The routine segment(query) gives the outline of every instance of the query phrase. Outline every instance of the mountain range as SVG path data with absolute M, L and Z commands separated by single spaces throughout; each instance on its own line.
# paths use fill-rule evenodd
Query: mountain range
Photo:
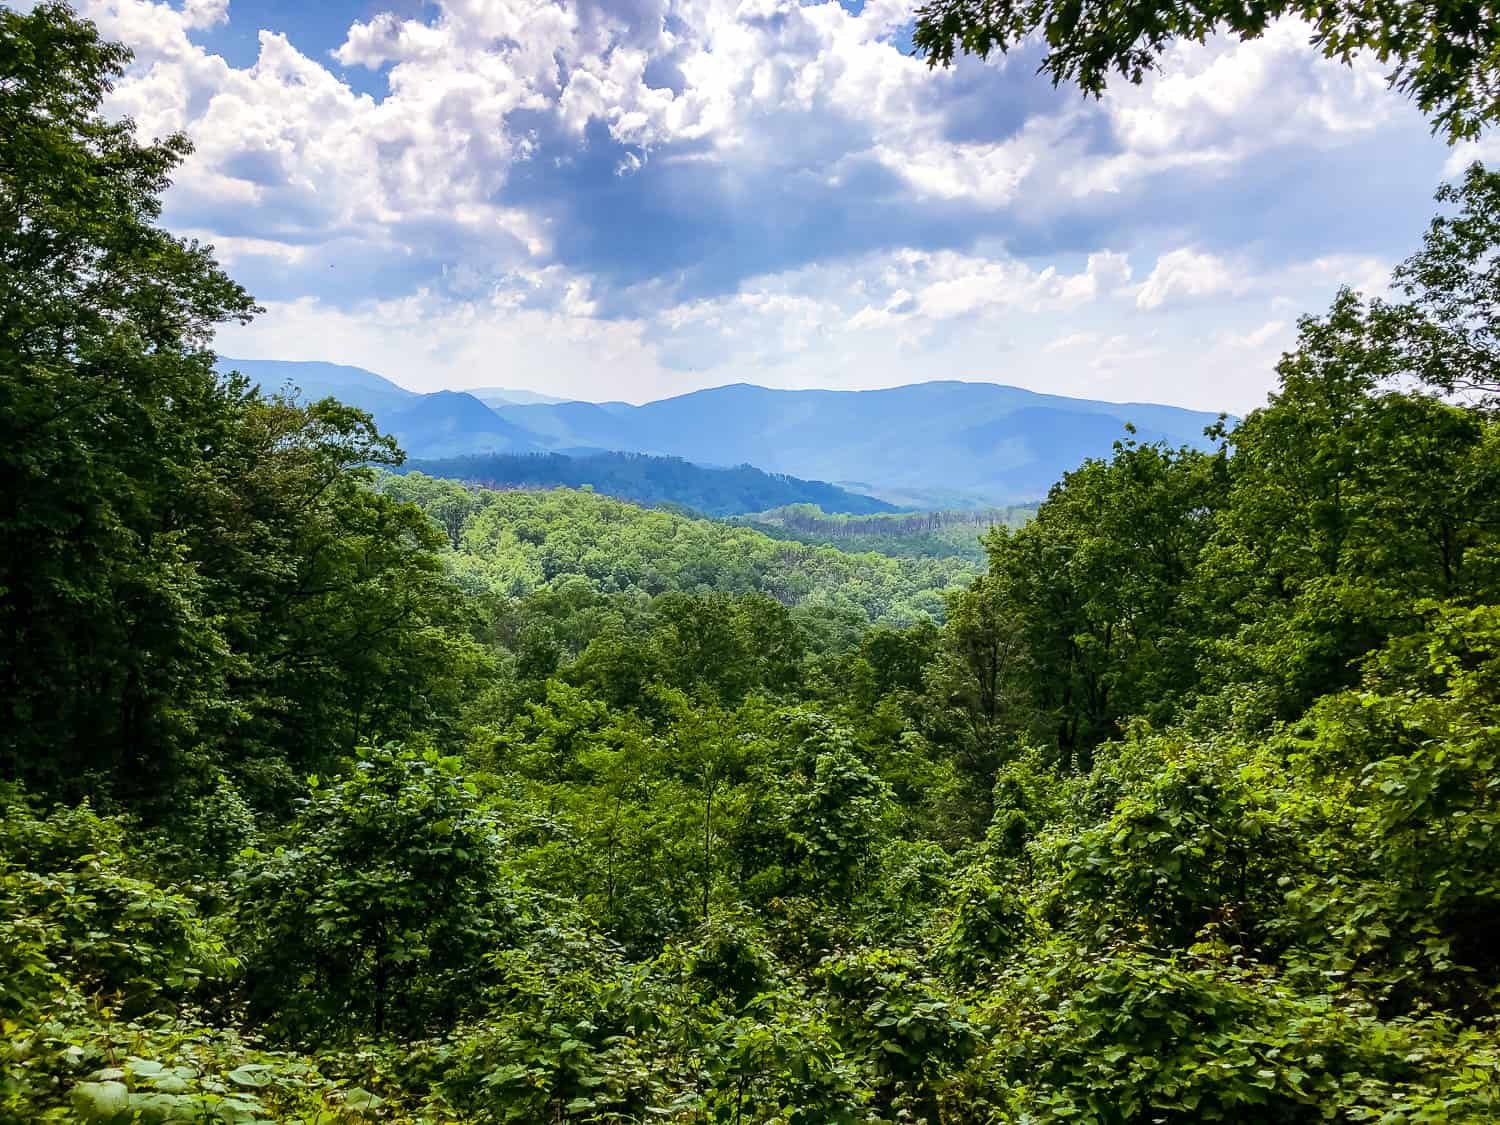
M 585 455 L 614 450 L 676 457 L 707 466 L 753 465 L 768 472 L 833 482 L 851 490 L 903 503 L 911 496 L 940 490 L 947 498 L 1004 503 L 1037 499 L 1064 473 L 1091 456 L 1105 456 L 1133 424 L 1138 440 L 1204 446 L 1204 430 L 1217 415 L 1158 404 L 1109 402 L 1050 395 L 994 383 L 938 381 L 867 391 L 782 390 L 737 383 L 636 405 L 621 402 L 535 401 L 549 396 L 503 388 L 419 394 L 364 369 L 323 363 L 222 359 L 220 368 L 238 370 L 270 392 L 293 385 L 309 398 L 332 395 L 371 412 L 413 458 L 442 458 L 480 453 Z

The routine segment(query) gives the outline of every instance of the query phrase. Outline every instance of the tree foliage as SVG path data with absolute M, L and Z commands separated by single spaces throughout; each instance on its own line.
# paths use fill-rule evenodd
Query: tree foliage
M 301 405 L 251 394 L 240 379 L 219 380 L 207 344 L 215 325 L 256 313 L 252 300 L 217 267 L 208 248 L 176 239 L 153 225 L 169 172 L 190 152 L 183 136 L 140 145 L 131 122 L 105 120 L 99 101 L 128 56 L 59 5 L 43 4 L 28 13 L 0 12 L 0 213 L 0 537 L 0 684 L 4 684 L 0 759 L 7 773 L 81 792 L 109 787 L 138 799 L 161 797 L 188 775 L 224 768 L 257 772 L 274 789 L 272 758 L 306 768 L 371 739 L 441 723 L 467 665 L 461 637 L 439 634 L 460 612 L 433 552 L 435 537 L 419 512 L 370 492 L 362 465 L 399 461 L 399 451 L 362 413 L 332 401 Z
M 1053 0 L 1003 0 L 999 4 L 966 0 L 932 0 L 917 11 L 913 46 L 934 65 L 949 65 L 960 52 L 987 58 L 993 51 L 1007 53 L 1034 37 L 1047 47 L 1039 68 L 1057 84 L 1074 81 L 1085 94 L 1101 96 L 1112 73 L 1138 85 L 1174 39 L 1202 42 L 1211 34 L 1226 32 L 1244 41 L 1260 38 L 1275 19 L 1296 18 L 1309 25 L 1311 42 L 1325 57 L 1346 63 L 1366 54 L 1391 67 L 1389 85 L 1409 96 L 1451 142 L 1476 136 L 1500 115 L 1500 98 L 1494 77 L 1500 66 L 1500 42 L 1491 11 L 1477 0 L 1446 4 L 1436 10 L 1416 3 L 1375 4 L 1367 0 L 1345 0 L 1331 4 L 1300 2 L 1249 3 L 1206 0 L 1174 6 L 1151 0 L 1114 0 L 1094 4 L 1064 3 Z

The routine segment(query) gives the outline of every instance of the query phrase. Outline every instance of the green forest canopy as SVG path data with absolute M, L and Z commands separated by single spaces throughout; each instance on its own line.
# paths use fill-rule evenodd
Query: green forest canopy
M 892 513 L 863 516 L 825 512 L 810 504 L 795 504 L 748 515 L 732 520 L 774 537 L 833 546 L 846 551 L 870 551 L 900 557 L 962 557 L 982 565 L 986 558 L 982 537 L 995 526 L 1021 527 L 1035 514 L 1037 504 Z
M 0 532 L 0 1121 L 399 1122 L 1490 1122 L 1500 1117 L 1500 954 L 1500 458 L 1493 306 L 1500 176 L 1472 167 L 1384 303 L 1343 292 L 1279 364 L 1279 390 L 1207 453 L 1131 442 L 1065 476 L 1026 526 L 990 533 L 987 570 L 946 602 L 944 622 L 872 623 L 878 602 L 836 605 L 835 583 L 905 570 L 572 493 L 478 498 L 455 526 L 436 486 L 410 504 L 366 469 L 401 457 L 358 410 L 263 397 L 213 374 L 212 327 L 256 311 L 208 252 L 153 225 L 184 139 L 142 145 L 98 108 L 126 56 L 61 6 L 0 11 Z M 828 567 L 819 598 L 766 596 L 781 549 Z
M 596 591 L 649 597 L 671 591 L 765 595 L 786 606 L 852 617 L 862 623 L 906 624 L 943 617 L 945 592 L 968 582 L 977 568 L 960 557 L 892 558 L 872 551 L 860 554 L 774 539 L 756 530 L 668 511 L 643 508 L 583 490 L 503 491 L 476 488 L 411 472 L 379 476 L 376 488 L 385 495 L 416 503 L 444 529 L 453 550 L 445 559 L 456 584 L 467 593 L 517 597 L 579 578 Z

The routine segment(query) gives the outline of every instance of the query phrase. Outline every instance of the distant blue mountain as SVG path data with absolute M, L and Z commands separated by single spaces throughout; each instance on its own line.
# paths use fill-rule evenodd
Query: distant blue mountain
M 221 372 L 238 371 L 268 394 L 294 389 L 302 392 L 302 398 L 312 400 L 330 396 L 378 415 L 401 408 L 421 396 L 379 375 L 357 367 L 320 362 L 232 359 L 220 357 L 217 366 Z
M 428 394 L 414 392 L 363 368 L 325 363 L 220 358 L 218 366 L 221 371 L 239 371 L 268 393 L 294 389 L 306 401 L 330 396 L 372 413 L 383 431 L 393 434 L 407 452 L 440 457 L 480 452 L 527 453 L 541 450 L 527 431 L 504 419 L 473 393 L 446 390 Z M 495 397 L 503 393 L 519 396 L 522 400 L 552 403 L 563 401 L 526 392 L 510 392 L 491 387 L 484 392 Z
M 418 450 L 425 456 L 443 457 L 476 452 L 524 453 L 535 452 L 538 448 L 529 432 L 502 417 L 471 394 L 454 391 L 442 391 L 415 397 L 399 409 L 374 412 L 382 429 L 392 433 L 408 453 Z
M 521 454 L 551 452 L 575 455 L 620 451 L 675 457 L 706 466 L 752 465 L 769 472 L 838 484 L 888 499 L 940 491 L 950 507 L 964 499 L 1003 504 L 1040 498 L 1060 476 L 1089 457 L 1107 456 L 1129 422 L 1140 440 L 1206 446 L 1203 430 L 1218 416 L 1159 404 L 1106 402 L 1049 395 L 998 384 L 940 381 L 872 391 L 780 390 L 736 383 L 639 405 L 569 401 L 505 404 L 503 387 L 483 390 L 494 406 L 465 391 L 418 395 L 363 369 L 318 363 L 224 360 L 220 366 L 239 369 L 270 391 L 291 383 L 313 398 L 329 394 L 371 411 L 382 428 L 395 434 L 411 456 L 418 459 L 484 453 Z
M 556 404 L 571 400 L 534 391 L 515 388 L 489 387 L 487 388 L 471 388 L 468 392 L 488 406 L 547 404 Z
M 875 493 L 941 489 L 1007 502 L 1039 498 L 1064 473 L 1091 456 L 1107 456 L 1130 422 L 1141 440 L 1205 446 L 1203 432 L 1218 416 L 1169 406 L 1074 399 L 986 383 L 932 382 L 872 391 L 780 390 L 740 384 L 699 391 L 620 411 L 578 403 L 497 408 L 498 413 L 554 449 L 624 449 L 680 457 L 703 464 L 751 463 L 765 470 L 842 483 L 865 482 Z

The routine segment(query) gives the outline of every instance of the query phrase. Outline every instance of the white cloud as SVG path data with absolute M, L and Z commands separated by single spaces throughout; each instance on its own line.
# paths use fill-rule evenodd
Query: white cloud
M 1320 256 L 1304 262 L 1290 264 L 1282 272 L 1279 282 L 1284 287 L 1300 288 L 1311 284 L 1325 288 L 1329 302 L 1337 288 L 1346 286 L 1369 297 L 1385 295 L 1389 288 L 1392 264 L 1369 255 L 1336 254 Z M 1321 312 L 1320 307 L 1302 311 Z
M 1032 189 L 1030 203 L 1120 189 L 1146 176 L 1193 164 L 1233 165 L 1274 144 L 1370 130 L 1392 111 L 1377 70 L 1364 64 L 1342 69 L 1316 56 L 1303 25 L 1283 20 L 1258 41 L 1174 45 L 1161 75 L 1110 91 L 1101 106 L 1124 150 L 1087 159 L 1076 126 L 1090 115 L 1061 95 L 1053 111 L 1035 114 L 1008 140 L 962 141 L 945 137 L 946 94 L 959 80 L 903 53 L 891 35 L 905 14 L 900 4 L 871 5 L 857 16 L 831 0 L 805 6 L 780 0 L 677 0 L 646 9 L 631 29 L 587 9 L 545 0 L 445 0 L 435 21 L 401 20 L 388 13 L 354 24 L 333 57 L 346 66 L 389 67 L 390 98 L 365 113 L 333 113 L 302 92 L 268 80 L 249 101 L 272 110 L 271 125 L 317 110 L 332 129 L 379 137 L 363 168 L 398 147 L 425 170 L 454 169 L 454 185 L 494 191 L 515 151 L 505 120 L 517 108 L 552 109 L 575 134 L 596 119 L 620 142 L 648 148 L 680 141 L 707 142 L 721 160 L 782 165 L 822 164 L 832 174 L 851 157 L 868 157 L 901 177 L 918 197 L 1004 207 Z M 148 53 L 223 82 L 223 68 L 208 76 L 181 32 L 222 14 L 224 0 L 196 0 L 185 15 L 145 0 L 95 0 L 95 7 L 121 12 L 132 41 L 154 43 Z M 647 78 L 652 58 L 671 59 L 683 82 L 676 92 Z M 312 149 L 316 130 L 288 138 L 299 153 Z M 311 92 L 321 84 L 304 67 L 299 76 Z
M 1014 317 L 1079 308 L 1118 292 L 1131 273 L 1125 256 L 1104 250 L 1089 255 L 1082 269 L 1070 273 L 1051 266 L 1039 268 L 1000 253 L 991 256 L 907 248 L 747 279 L 735 294 L 683 303 L 664 310 L 660 322 L 673 332 L 713 330 L 723 338 L 714 346 L 724 355 L 734 351 L 730 340 L 750 341 L 764 359 L 805 345 L 815 333 L 822 337 L 858 336 L 900 327 L 907 338 L 953 331 L 951 321 L 985 321 L 1001 325 Z
M 612 11 L 591 0 L 439 0 L 434 19 L 404 20 L 386 13 L 352 24 L 331 59 L 310 56 L 277 31 L 262 31 L 256 64 L 236 69 L 193 42 L 196 34 L 223 21 L 226 0 L 81 0 L 86 13 L 137 50 L 137 62 L 111 102 L 150 135 L 186 128 L 199 144 L 169 196 L 169 219 L 215 243 L 228 264 L 280 285 L 262 323 L 224 338 L 226 353 L 354 361 L 422 386 L 518 383 L 569 394 L 638 398 L 736 378 L 785 385 L 876 385 L 934 377 L 998 378 L 1080 394 L 1108 391 L 1244 410 L 1270 384 L 1263 354 L 1296 312 L 1322 309 L 1339 281 L 1383 288 L 1389 265 L 1371 255 L 1319 253 L 1284 262 L 1204 235 L 1219 216 L 1185 213 L 1114 222 L 1167 177 L 1225 175 L 1253 167 L 1278 148 L 1317 153 L 1368 143 L 1411 116 L 1369 63 L 1347 68 L 1316 56 L 1301 24 L 1278 22 L 1260 42 L 1178 43 L 1142 86 L 1117 85 L 1099 104 L 1026 85 L 1027 113 L 1007 100 L 1033 78 L 1026 58 L 934 72 L 901 49 L 910 3 L 872 0 L 857 15 L 831 0 L 632 0 Z M 618 145 L 601 164 L 622 191 L 665 169 L 692 168 L 692 186 L 658 201 L 671 215 L 767 216 L 759 229 L 779 234 L 777 206 L 804 207 L 803 184 L 824 207 L 833 188 L 855 250 L 832 244 L 780 268 L 747 251 L 759 270 L 716 296 L 693 296 L 676 262 L 626 291 L 575 247 L 592 243 L 560 222 L 618 222 L 609 211 L 557 219 L 542 202 L 502 202 L 528 162 L 580 158 L 601 125 Z M 386 96 L 357 94 L 328 63 L 385 70 Z M 1062 250 L 1021 255 L 997 242 L 1013 225 Z M 354 287 L 334 299 L 331 277 L 379 276 L 384 301 Z M 913 220 L 908 231 L 870 233 L 869 209 Z M 628 298 L 630 317 L 605 319 Z
M 1180 248 L 1159 257 L 1153 270 L 1136 295 L 1136 304 L 1143 309 L 1154 309 L 1179 298 L 1196 298 L 1230 291 L 1240 283 L 1235 274 L 1223 260 L 1212 254 L 1200 252 L 1191 248 Z
M 1042 350 L 1047 353 L 1067 351 L 1072 349 L 1092 346 L 1098 343 L 1101 338 L 1097 332 L 1091 331 L 1077 331 L 1052 340 L 1044 345 Z
M 676 303 L 629 319 L 602 319 L 587 283 L 558 266 L 518 270 L 463 301 L 423 291 L 406 298 L 338 308 L 311 299 L 274 303 L 252 327 L 225 329 L 218 344 L 225 355 L 334 360 L 366 366 L 419 389 L 503 384 L 586 398 L 642 400 L 737 380 L 788 387 L 873 387 L 944 377 L 996 381 L 1062 394 L 1172 403 L 1242 413 L 1259 404 L 1274 382 L 1274 354 L 1292 341 L 1289 319 L 1255 312 L 1281 306 L 1317 311 L 1331 294 L 1326 261 L 1239 278 L 1235 292 L 1206 293 L 1179 314 L 1173 301 L 1142 310 L 1122 257 L 1100 250 L 1070 272 L 1003 256 L 960 255 L 907 249 L 749 278 L 735 293 Z
M 151 133 L 186 127 L 201 143 L 174 197 L 194 218 L 229 200 L 301 238 L 378 224 L 447 222 L 462 209 L 461 243 L 490 256 L 517 240 L 530 254 L 545 253 L 549 240 L 536 220 L 492 204 L 516 164 L 531 157 L 534 139 L 509 123 L 518 109 L 550 113 L 576 137 L 594 120 L 632 149 L 615 162 L 619 173 L 635 172 L 657 147 L 692 144 L 696 155 L 730 169 L 782 168 L 838 185 L 863 164 L 884 167 L 908 188 L 912 207 L 949 202 L 1028 215 L 1065 213 L 1071 201 L 1134 190 L 1151 177 L 1195 167 L 1229 171 L 1276 144 L 1332 144 L 1379 127 L 1399 106 L 1371 64 L 1343 67 L 1317 56 L 1301 23 L 1278 21 L 1261 40 L 1175 44 L 1143 86 L 1113 86 L 1097 109 L 1060 92 L 1002 139 L 962 139 L 949 128 L 950 98 L 980 73 L 1002 81 L 1034 81 L 1003 65 L 935 72 L 902 51 L 896 38 L 908 6 L 888 0 L 852 13 L 833 0 L 803 5 L 784 0 L 646 0 L 617 16 L 578 0 L 441 0 L 435 20 L 401 19 L 387 12 L 353 24 L 332 57 L 345 66 L 386 67 L 390 94 L 381 101 L 358 95 L 276 33 L 263 33 L 256 66 L 238 71 L 193 44 L 187 33 L 224 19 L 227 0 L 191 0 L 180 10 L 152 0 L 83 0 L 86 12 L 137 48 L 139 63 L 115 100 Z M 1108 122 L 1119 147 L 1101 153 L 1092 139 L 1098 121 Z M 653 61 L 669 64 L 676 89 L 652 74 Z
M 185 26 L 195 29 L 208 28 L 227 21 L 229 17 L 229 0 L 184 0 L 182 11 Z
M 1222 335 L 1223 344 L 1232 349 L 1252 351 L 1262 350 L 1275 341 L 1282 341 L 1288 334 L 1288 325 L 1284 320 L 1273 319 L 1250 331 L 1239 333 L 1227 332 Z
M 268 305 L 266 315 L 247 327 L 230 327 L 220 332 L 218 348 L 237 358 L 336 358 L 339 362 L 366 367 L 419 390 L 492 385 L 520 386 L 565 396 L 580 394 L 605 398 L 636 398 L 642 388 L 667 390 L 673 387 L 673 374 L 664 371 L 642 339 L 642 326 L 637 322 L 594 320 L 574 309 L 563 313 L 517 306 L 502 293 L 482 300 L 454 302 L 422 290 L 408 297 L 338 309 L 312 298 Z
M 256 64 L 239 70 L 193 44 L 187 33 L 223 16 L 224 4 L 206 0 L 179 10 L 141 0 L 97 0 L 84 8 L 106 35 L 122 38 L 136 50 L 137 62 L 111 98 L 112 109 L 132 116 L 147 135 L 186 129 L 196 142 L 195 153 L 179 172 L 170 198 L 173 213 L 197 225 L 228 222 L 237 236 L 253 225 L 255 238 L 297 246 L 357 237 L 400 256 L 400 226 L 450 228 L 452 244 L 494 259 L 536 254 L 546 247 L 545 233 L 529 215 L 492 203 L 512 164 L 527 157 L 526 142 L 505 129 L 506 116 L 516 109 L 544 105 L 539 89 L 499 58 L 486 58 L 438 83 L 403 83 L 400 66 L 390 79 L 396 94 L 381 101 L 355 93 L 319 62 L 301 53 L 279 32 L 261 31 Z M 439 50 L 432 33 L 378 19 L 371 25 L 357 25 L 344 54 L 367 62 L 378 57 L 377 33 L 390 32 L 409 55 Z
M 1500 134 L 1492 130 L 1476 141 L 1467 141 L 1453 146 L 1443 168 L 1443 175 L 1448 178 L 1455 178 L 1462 175 L 1469 165 L 1476 161 L 1481 161 L 1491 168 L 1500 163 Z
M 1273 23 L 1261 38 L 1243 43 L 1226 34 L 1203 45 L 1184 40 L 1176 41 L 1165 54 L 1160 72 L 1138 88 L 1121 84 L 1105 103 L 1119 133 L 1129 149 L 1147 154 L 1204 145 L 1242 150 L 1289 141 L 1336 144 L 1345 134 L 1371 132 L 1398 110 L 1399 102 L 1386 94 L 1384 72 L 1375 60 L 1361 57 L 1348 67 L 1330 63 L 1309 46 L 1311 28 L 1297 20 L 1285 19 Z

